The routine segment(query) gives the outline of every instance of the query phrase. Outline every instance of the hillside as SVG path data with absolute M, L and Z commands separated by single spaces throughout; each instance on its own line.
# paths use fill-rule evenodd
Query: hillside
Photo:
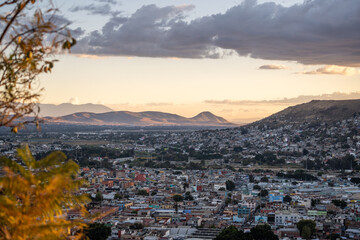
M 316 123 L 323 122 L 334 122 L 346 119 L 352 117 L 356 113 L 360 113 L 360 98 L 355 100 L 314 100 L 310 102 L 289 107 L 283 110 L 268 117 L 253 123 L 251 125 L 267 124 L 275 127 L 287 124 L 300 124 L 306 122 Z
M 81 112 L 55 118 L 51 117 L 46 118 L 47 123 L 66 124 L 89 125 L 103 125 L 126 126 L 230 126 L 235 126 L 223 118 L 215 115 L 209 112 L 203 112 L 192 118 L 187 118 L 179 115 L 161 112 L 150 111 L 142 112 L 118 111 L 113 112 L 99 113 Z

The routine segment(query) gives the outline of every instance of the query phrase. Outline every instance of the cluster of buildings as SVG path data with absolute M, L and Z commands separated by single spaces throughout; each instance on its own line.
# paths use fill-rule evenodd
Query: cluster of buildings
M 221 230 L 230 225 L 234 225 L 246 232 L 258 224 L 269 224 L 274 232 L 281 239 L 301 239 L 296 224 L 303 219 L 310 219 L 316 221 L 316 235 L 318 239 L 324 239 L 331 234 L 338 234 L 349 239 L 360 239 L 360 188 L 351 182 L 349 178 L 343 178 L 333 174 L 326 174 L 321 176 L 318 181 L 306 182 L 278 177 L 275 172 L 262 173 L 244 172 L 235 172 L 228 170 L 184 171 L 143 168 L 131 168 L 125 167 L 111 171 L 83 168 L 81 175 L 91 184 L 80 191 L 91 195 L 94 200 L 90 209 L 90 213 L 102 212 L 101 217 L 96 220 L 111 227 L 112 231 L 111 239 L 213 239 Z M 181 195 L 180 201 L 175 201 L 175 195 Z M 234 183 L 231 189 L 227 186 L 230 181 Z
M 227 226 L 234 225 L 245 232 L 259 224 L 269 224 L 274 232 L 281 239 L 296 239 L 301 237 L 296 225 L 302 219 L 310 219 L 316 222 L 316 235 L 318 239 L 323 239 L 332 234 L 338 234 L 345 239 L 360 239 L 360 188 L 353 179 L 359 179 L 360 133 L 360 117 L 355 114 L 352 118 L 334 123 L 317 123 L 287 124 L 277 127 L 265 124 L 255 124 L 243 127 L 213 130 L 185 131 L 124 131 L 114 128 L 80 132 L 59 130 L 48 132 L 23 132 L 17 135 L 3 134 L 0 138 L 0 153 L 11 158 L 16 155 L 16 149 L 22 143 L 28 143 L 33 154 L 44 154 L 56 150 L 67 151 L 76 160 L 85 156 L 83 149 L 86 144 L 94 144 L 103 149 L 109 149 L 122 152 L 131 150 L 132 154 L 122 158 L 112 159 L 103 155 L 89 156 L 87 160 L 100 162 L 107 158 L 108 164 L 106 168 L 83 166 L 80 176 L 88 181 L 89 185 L 81 189 L 82 193 L 90 195 L 93 200 L 88 210 L 97 220 L 111 227 L 112 233 L 109 239 L 142 239 L 146 240 L 165 239 L 213 239 Z M 297 169 L 304 166 L 308 170 L 306 174 L 312 175 L 311 181 L 299 181 L 299 179 L 286 178 L 278 172 L 286 172 L 290 169 Z M 201 164 L 201 170 L 191 170 L 185 167 L 190 162 Z M 80 218 L 79 212 L 69 211 L 67 217 L 71 219 Z M 259 170 L 260 165 L 267 165 L 269 171 Z M 342 161 L 339 169 L 333 164 L 337 161 Z M 155 165 L 162 162 L 161 167 Z
M 22 143 L 30 143 L 31 150 L 34 154 L 56 150 L 80 152 L 83 145 L 93 142 L 97 142 L 105 148 L 116 149 L 120 151 L 134 150 L 133 158 L 137 158 L 136 153 L 151 156 L 151 159 L 159 159 L 173 163 L 184 161 L 205 159 L 209 163 L 215 162 L 219 165 L 230 163 L 236 166 L 252 166 L 256 164 L 267 164 L 276 165 L 309 163 L 309 169 L 313 168 L 315 162 L 317 162 L 317 169 L 329 167 L 329 160 L 334 159 L 339 159 L 349 156 L 353 156 L 356 162 L 348 164 L 345 169 L 355 169 L 360 151 L 360 118 L 357 114 L 353 118 L 333 123 L 319 123 L 285 124 L 275 128 L 269 124 L 255 124 L 243 127 L 213 130 L 183 131 L 123 131 L 116 128 L 103 129 L 98 131 L 65 132 L 60 129 L 50 132 L 25 132 L 15 136 L 3 134 L 0 140 L 0 152 L 5 155 L 11 156 L 15 153 L 14 149 Z M 276 159 L 257 158 L 258 155 L 272 154 Z

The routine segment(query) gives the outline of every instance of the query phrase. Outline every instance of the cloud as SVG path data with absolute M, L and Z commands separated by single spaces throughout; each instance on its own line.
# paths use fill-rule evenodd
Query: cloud
M 104 59 L 109 57 L 106 56 L 99 56 L 95 55 L 83 54 L 72 54 L 75 56 L 79 58 L 95 59 Z
M 173 105 L 173 103 L 163 102 L 151 102 L 153 103 L 148 103 L 144 105 L 148 106 L 152 107 L 151 106 L 155 107 L 164 106 L 168 106 Z
M 76 39 L 81 37 L 85 32 L 84 28 L 78 27 L 76 29 L 72 29 L 68 27 L 72 24 L 72 23 L 73 22 L 63 15 L 57 14 L 45 14 L 44 17 L 45 21 L 49 21 L 57 25 L 59 28 L 66 27 L 66 28 L 61 31 L 62 34 L 67 35 L 67 31 L 69 30 L 71 34 L 72 37 L 76 38 Z
M 284 65 L 271 64 L 269 65 L 263 65 L 259 67 L 259 69 L 264 70 L 277 70 L 288 69 L 288 67 Z
M 116 0 L 97 0 L 97 2 L 106 3 L 113 4 L 111 5 L 116 5 L 117 4 Z
M 93 15 L 108 15 L 112 14 L 111 7 L 109 4 L 98 5 L 90 4 L 89 5 L 81 6 L 77 6 L 70 9 L 69 10 L 69 11 L 74 12 L 82 11 L 86 11 Z
M 114 16 L 103 27 L 101 31 L 94 31 L 88 36 L 79 41 L 79 43 L 72 52 L 99 55 L 124 56 L 158 57 L 197 58 L 220 58 L 224 51 L 221 51 L 216 47 L 209 44 L 204 44 L 207 40 L 200 37 L 196 37 L 197 28 L 189 31 L 183 31 L 183 28 L 188 28 L 188 25 L 183 21 L 185 12 L 192 10 L 194 7 L 190 5 L 176 7 L 174 6 L 160 8 L 154 5 L 147 5 L 139 9 L 129 18 Z M 182 30 L 177 34 L 177 29 Z
M 313 74 L 317 75 L 321 74 L 338 75 L 342 75 L 349 76 L 358 74 L 359 72 L 356 68 L 348 67 L 344 67 L 333 65 L 329 65 L 322 67 L 312 71 L 309 71 L 301 73 L 302 74 Z
M 75 104 L 76 105 L 80 103 L 79 99 L 77 97 L 73 97 L 69 99 L 68 103 Z
M 343 100 L 356 99 L 360 99 L 360 92 L 343 93 L 339 92 L 335 92 L 330 94 L 314 95 L 301 95 L 297 97 L 293 98 L 286 98 L 275 100 L 257 100 L 259 101 L 253 100 L 205 100 L 204 103 L 216 105 L 269 105 L 267 104 L 276 105 L 291 105 L 303 103 L 308 102 L 314 100 Z
M 194 7 L 189 5 L 178 7 L 174 6 L 160 7 L 153 5 L 143 6 L 130 16 L 125 18 L 114 17 L 99 31 L 94 31 L 80 41 L 76 51 L 88 54 L 119 56 L 165 57 L 192 58 L 221 58 L 229 54 L 236 54 L 260 59 L 293 61 L 305 64 L 320 65 L 334 65 L 360 67 L 360 32 L 357 28 L 360 24 L 360 0 L 318 0 L 306 1 L 302 4 L 285 7 L 279 4 L 269 3 L 258 4 L 255 0 L 245 0 L 243 3 L 230 9 L 226 13 L 207 16 L 188 21 L 185 14 Z

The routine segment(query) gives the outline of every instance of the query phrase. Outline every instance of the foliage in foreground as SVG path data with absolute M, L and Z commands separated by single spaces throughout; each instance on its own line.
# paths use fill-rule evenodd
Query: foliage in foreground
M 43 73 L 50 73 L 56 60 L 51 59 L 54 54 L 58 53 L 64 49 L 69 50 L 77 42 L 71 36 L 70 31 L 66 30 L 66 24 L 62 24 L 62 22 L 50 0 L 43 1 L 37 0 L 2 0 L 0 3 L 0 100 L 0 126 L 12 127 L 13 132 L 17 132 L 17 127 L 22 127 L 25 123 L 36 122 L 36 118 L 29 121 L 29 114 L 37 115 L 39 111 L 37 103 L 39 99 L 41 90 L 38 86 L 38 76 Z
M 4 174 L 0 179 L 0 239 L 65 239 L 69 234 L 72 229 L 80 232 L 84 224 L 80 221 L 70 221 L 65 218 L 66 209 L 79 210 L 83 215 L 86 213 L 85 204 L 90 200 L 84 195 L 78 195 L 77 192 L 83 181 L 76 179 L 79 168 L 77 164 L 72 161 L 67 161 L 65 155 L 61 152 L 54 152 L 39 161 L 35 160 L 30 151 L 28 145 L 18 150 L 18 155 L 22 163 L 20 164 L 5 157 L 0 157 L 0 165 Z M 79 233 L 77 237 L 81 237 Z

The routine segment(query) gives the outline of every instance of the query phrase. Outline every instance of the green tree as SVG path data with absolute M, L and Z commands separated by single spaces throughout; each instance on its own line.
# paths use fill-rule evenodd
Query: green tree
M 250 233 L 242 233 L 244 232 L 238 230 L 235 226 L 230 226 L 221 231 L 217 237 L 216 236 L 215 240 L 276 240 L 280 239 L 271 231 L 271 229 L 269 225 L 257 225 L 250 230 Z
M 340 209 L 344 209 L 347 205 L 347 204 L 344 200 L 340 200 L 336 199 L 337 200 L 332 200 L 332 203 L 336 206 L 342 208 Z
M 286 195 L 283 200 L 285 202 L 290 203 L 292 200 L 292 198 L 288 195 Z
M 120 193 L 116 193 L 114 197 L 114 199 L 118 199 L 118 200 L 122 199 L 122 195 Z
M 301 236 L 305 238 L 306 235 L 307 237 L 308 235 L 307 239 L 314 235 L 316 232 L 316 223 L 312 220 L 300 220 L 297 224 L 297 228 L 299 229 L 300 233 Z M 309 234 L 311 236 L 308 236 Z
M 227 180 L 225 184 L 226 184 L 226 189 L 229 191 L 233 191 L 235 188 L 235 183 L 233 181 L 229 180 Z
M 183 186 L 184 191 L 187 191 L 185 190 L 189 187 L 189 183 L 185 182 L 184 181 Z
M 229 226 L 220 232 L 219 235 L 214 239 L 217 240 L 236 240 L 240 239 L 241 235 L 241 232 L 234 226 Z
M 189 200 L 190 201 L 194 200 L 194 199 L 190 192 L 189 191 L 185 193 L 185 197 L 184 200 Z
M 105 225 L 106 224 L 98 223 L 92 223 L 84 230 L 85 236 L 89 238 L 89 240 L 106 240 L 111 234 L 111 229 L 110 227 Z
M 270 226 L 266 224 L 264 225 L 258 225 L 254 227 L 250 230 L 252 236 L 254 240 L 277 240 L 279 239 L 278 236 L 273 233 Z
M 135 223 L 132 225 L 130 225 L 130 229 L 143 229 L 144 228 L 143 224 L 139 223 Z
M 261 197 L 265 197 L 268 196 L 268 190 L 264 189 L 263 189 L 259 192 L 259 196 Z
M 0 93 L 0 126 L 6 126 L 11 128 L 15 132 L 26 123 L 33 122 L 37 122 L 36 116 L 32 121 L 27 121 L 24 117 L 31 114 L 36 115 L 40 112 L 37 104 L 42 89 L 33 86 L 37 84 L 38 76 L 43 73 L 50 73 L 56 60 L 51 59 L 53 54 L 61 51 L 61 49 L 69 49 L 77 42 L 71 36 L 70 31 L 66 31 L 66 25 L 57 24 L 56 17 L 57 8 L 52 7 L 51 1 L 29 0 L 3 0 L 0 4 Z M 50 7 L 42 10 L 41 7 L 46 6 L 46 1 Z
M 304 226 L 302 230 L 301 237 L 306 239 L 310 239 L 311 237 L 311 230 L 308 226 Z
M 254 185 L 253 189 L 257 190 L 261 190 L 261 187 L 258 185 Z
M 178 202 L 179 202 L 183 201 L 183 197 L 181 195 L 175 194 L 177 195 L 173 195 L 173 197 L 172 197 L 175 202 L 175 205 L 176 213 L 178 213 Z
M 333 233 L 329 235 L 325 238 L 332 240 L 342 239 L 340 238 L 342 237 L 338 234 Z
M 180 202 L 183 201 L 183 197 L 180 195 L 177 194 L 173 196 L 173 200 L 176 202 Z
M 101 202 L 103 200 L 103 196 L 101 192 L 97 192 L 94 199 L 95 202 Z
M 261 182 L 267 182 L 270 180 L 265 176 L 261 178 L 260 181 Z
M 137 195 L 146 196 L 148 196 L 149 195 L 147 191 L 144 189 L 140 189 L 142 190 L 138 190 Z
M 26 146 L 18 150 L 18 156 L 22 164 L 4 157 L 0 157 L 0 165 L 4 173 L 0 178 L 0 239 L 65 239 L 68 235 L 69 228 L 78 228 L 79 230 L 85 225 L 79 220 L 70 221 L 62 217 L 66 213 L 66 209 L 77 209 L 84 215 L 86 212 L 85 206 L 89 201 L 88 196 L 77 194 L 79 189 L 85 182 L 76 178 L 79 170 L 79 166 L 71 160 L 67 160 L 65 154 L 58 152 L 54 152 L 42 159 L 37 161 L 30 152 L 29 147 Z

